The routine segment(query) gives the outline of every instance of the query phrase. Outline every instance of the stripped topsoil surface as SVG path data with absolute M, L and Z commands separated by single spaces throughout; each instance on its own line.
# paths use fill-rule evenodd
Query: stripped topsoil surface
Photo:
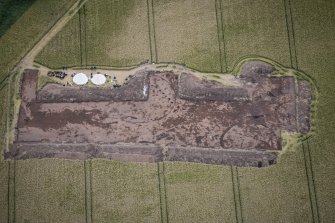
M 7 157 L 18 158 L 47 157 L 77 158 L 82 159 L 94 157 L 100 157 L 142 161 L 177 160 L 211 163 L 259 166 L 275 163 L 276 156 L 270 151 L 281 151 L 281 132 L 285 130 L 291 132 L 300 132 L 305 133 L 309 131 L 309 125 L 311 94 L 310 84 L 305 81 L 298 81 L 293 77 L 273 77 L 273 67 L 263 63 L 250 62 L 244 66 L 238 80 L 240 86 L 226 86 L 216 82 L 198 78 L 189 71 L 178 75 L 171 71 L 147 70 L 137 71 L 127 85 L 114 89 L 101 89 L 66 87 L 50 84 L 37 92 L 38 70 L 25 70 L 22 82 L 22 100 L 16 134 L 16 139 L 11 152 Z M 143 158 L 148 147 L 153 147 L 155 152 L 149 153 L 151 158 Z M 136 152 L 124 152 L 130 147 Z M 122 150 L 114 148 L 121 145 Z M 98 150 L 105 145 L 105 150 Z

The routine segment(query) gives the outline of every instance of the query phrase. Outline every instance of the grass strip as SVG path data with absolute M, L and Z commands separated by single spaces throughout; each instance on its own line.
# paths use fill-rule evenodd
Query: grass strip
M 0 222 L 8 222 L 8 204 L 9 198 L 8 194 L 9 172 L 9 163 L 7 162 L 1 162 L 0 160 Z
M 85 66 L 87 66 L 87 37 L 86 26 L 87 28 L 86 19 L 86 4 L 83 5 L 84 15 L 84 43 L 85 45 L 84 49 L 85 57 Z
M 285 0 L 283 1 L 284 5 L 285 15 L 286 24 L 288 39 L 289 49 L 290 55 L 290 59 L 291 67 L 293 68 L 297 68 L 297 59 L 295 43 L 294 31 L 292 15 L 290 0 Z
M 230 166 L 231 172 L 231 177 L 233 189 L 234 201 L 235 219 L 237 223 L 239 218 L 238 216 L 237 205 L 236 197 L 235 188 L 234 177 L 233 170 L 233 166 Z
M 158 57 L 156 38 L 155 22 L 155 20 L 154 5 L 153 0 L 151 0 L 151 4 L 152 16 L 152 28 L 153 34 L 154 44 L 155 60 L 156 64 L 158 61 Z
M 224 55 L 223 56 L 224 62 L 224 66 L 225 68 L 221 71 L 226 72 L 228 71 L 228 67 L 226 51 L 226 45 L 224 33 L 225 33 L 224 22 L 223 10 L 222 3 L 223 0 L 219 0 L 220 2 L 219 6 L 220 18 L 221 23 L 222 39 L 223 47 L 222 51 Z
M 147 0 L 147 10 L 148 24 L 150 48 L 150 62 L 157 62 L 157 54 L 156 39 L 155 33 L 154 14 L 154 5 L 153 0 Z
M 16 190 L 15 184 L 15 180 L 16 164 L 15 160 L 11 160 L 13 161 L 9 161 L 9 167 L 8 186 L 8 223 L 14 223 L 16 222 L 15 217 L 16 219 L 16 206 L 15 202 L 16 200 L 15 198 L 16 194 L 15 190 Z
M 90 198 L 91 204 L 90 209 L 91 207 L 90 214 L 91 222 L 93 222 L 93 191 L 92 187 L 93 189 L 92 182 L 92 161 L 90 160 L 89 164 L 90 168 L 89 169 L 90 185 Z
M 11 173 L 11 163 L 9 160 L 8 165 L 8 169 L 7 186 L 8 186 L 7 191 L 7 222 L 10 223 L 11 210 L 10 206 L 11 200 L 10 191 L 11 193 L 11 177 L 10 179 Z
M 158 181 L 159 187 L 160 201 L 161 217 L 161 221 L 162 223 L 166 223 L 168 222 L 167 207 L 166 191 L 165 182 L 165 177 L 163 169 L 163 162 L 159 162 L 157 163 L 158 173 Z
M 166 184 L 166 177 L 165 164 L 166 163 L 162 162 L 162 175 L 163 173 L 162 181 L 164 192 L 165 208 L 166 223 L 167 222 L 169 222 L 169 218 L 168 205 L 167 193 Z
M 78 15 L 79 13 L 79 28 L 80 36 L 79 34 L 80 44 L 80 59 L 81 65 L 82 67 L 87 65 L 86 44 L 86 9 L 84 4 L 83 7 L 79 10 Z
M 160 173 L 159 162 L 157 162 L 157 167 L 158 183 L 159 194 L 160 200 L 159 198 L 160 202 L 160 210 L 161 218 L 161 222 L 163 222 L 163 214 L 162 195 L 161 184 Z
M 8 88 L 6 106 L 7 107 L 6 116 L 6 122 L 5 139 L 5 151 L 8 152 L 9 144 L 10 124 L 11 126 L 11 103 L 13 98 L 11 98 L 11 91 L 12 75 L 8 77 Z
M 216 18 L 217 26 L 218 40 L 218 44 L 220 55 L 220 61 L 221 73 L 223 72 L 222 55 L 222 41 L 220 40 L 224 40 L 220 37 L 223 37 L 223 30 L 220 28 L 222 27 L 221 22 L 222 20 L 218 18 L 221 18 L 221 13 L 220 6 L 217 6 L 221 4 L 220 0 L 215 0 Z
M 310 140 L 306 140 L 308 151 L 309 158 L 310 160 L 311 176 L 313 184 L 313 188 L 315 199 L 315 206 L 317 218 L 317 222 L 321 222 L 320 221 L 319 206 L 317 193 L 315 180 L 314 173 L 313 165 L 310 146 Z
M 236 222 L 239 223 L 243 223 L 242 203 L 241 201 L 240 188 L 239 181 L 238 168 L 236 167 L 231 166 L 231 172 L 233 189 L 234 197 L 235 212 L 236 218 Z
M 294 63 L 297 69 L 299 67 L 298 64 L 297 54 L 295 40 L 295 33 L 294 24 L 292 16 L 292 12 L 291 1 L 289 0 L 285 0 L 288 1 L 288 7 L 290 19 L 291 23 L 290 24 L 292 35 L 292 47 L 294 51 L 293 55 Z
M 82 17 L 82 8 L 78 11 L 79 29 L 79 37 L 80 35 L 79 39 L 80 45 L 79 43 L 80 47 L 80 64 L 82 68 L 83 65 L 83 58 L 82 47 L 83 49 L 82 44 L 82 21 L 81 23 Z
M 8 115 L 8 106 L 9 102 L 8 93 L 9 84 L 7 82 L 0 91 L 0 96 L 1 94 L 0 100 L 0 104 L 4 106 L 1 106 L 0 109 L 0 123 L 4 123 L 4 125 L 1 125 L 0 128 L 0 154 L 1 152 L 0 159 L 0 166 L 4 159 L 4 150 L 6 146 L 7 140 L 7 131 L 8 123 L 7 125 Z
M 305 165 L 305 170 L 307 181 L 309 194 L 311 211 L 313 222 L 320 222 L 319 219 L 319 214 L 316 195 L 315 183 L 313 174 L 312 163 L 308 144 L 308 140 L 306 140 L 302 143 L 302 147 Z
M 86 223 L 91 223 L 92 221 L 92 212 L 91 214 L 92 208 L 92 197 L 91 190 L 92 192 L 91 185 L 91 164 L 90 166 L 91 161 L 89 160 L 85 160 L 84 163 L 84 167 L 85 185 L 85 209 L 86 219 Z
M 316 191 L 311 157 L 309 144 L 308 139 L 303 142 L 302 141 L 303 159 L 304 157 L 306 175 L 308 186 L 310 200 L 312 219 L 313 217 L 313 222 L 319 222 L 319 212 L 318 208 Z M 292 15 L 292 9 L 290 0 L 284 0 L 285 13 L 289 43 L 291 66 L 296 69 L 299 69 L 296 50 L 295 39 L 294 27 Z
M 149 33 L 148 31 L 149 36 L 149 40 L 150 54 L 150 62 L 153 62 L 152 41 L 151 33 L 152 31 L 151 32 L 150 16 L 149 1 L 150 0 L 147 0 L 147 13 L 148 23 L 148 27 Z

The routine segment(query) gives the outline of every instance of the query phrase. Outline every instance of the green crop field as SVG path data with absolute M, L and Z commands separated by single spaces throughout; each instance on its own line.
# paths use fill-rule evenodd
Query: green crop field
M 92 174 L 92 208 L 93 212 L 92 221 L 97 222 L 160 222 L 160 211 L 159 188 L 157 168 L 157 164 L 151 164 L 147 163 L 141 164 L 101 160 L 97 160 L 92 162 L 91 170 Z
M 243 219 L 248 222 L 312 222 L 310 210 L 310 201 L 303 156 L 301 148 L 296 151 L 291 151 L 282 156 L 282 160 L 277 165 L 264 169 L 258 169 L 238 168 L 239 179 L 241 194 L 241 202 Z
M 283 1 L 271 0 L 260 0 L 256 1 L 240 0 L 228 0 L 226 1 L 222 1 L 221 6 L 225 44 L 225 52 L 228 70 L 232 70 L 235 64 L 241 57 L 251 55 L 257 55 L 271 59 L 289 67 L 290 55 L 288 37 L 286 26 L 285 13 Z
M 17 161 L 15 164 L 15 220 L 18 222 L 84 222 L 85 216 L 85 181 L 83 167 L 83 162 L 64 161 L 52 160 L 32 160 L 28 161 Z
M 334 73 L 335 65 L 334 61 L 335 55 L 334 49 L 335 45 L 334 37 L 335 33 L 334 24 L 335 1 L 324 1 L 320 3 L 313 1 L 303 1 L 299 0 L 292 2 L 292 11 L 295 30 L 297 57 L 297 64 L 299 69 L 303 70 L 314 78 L 320 90 L 320 94 L 315 121 L 316 131 L 315 137 L 311 139 L 309 144 L 314 174 L 314 179 L 319 210 L 319 217 L 322 222 L 333 222 L 335 218 L 334 212 L 332 210 L 335 203 L 335 189 L 334 185 L 335 179 L 334 173 L 335 167 L 334 158 L 335 138 L 334 140 L 335 130 L 335 114 L 333 109 L 335 106 L 335 90 L 333 86 L 335 82 L 335 78 Z
M 150 59 L 150 50 L 146 0 L 109 1 L 104 2 L 92 0 L 87 2 L 79 12 L 79 16 L 75 16 L 70 23 L 70 25 L 61 31 L 54 40 L 50 42 L 37 58 L 37 62 L 40 62 L 49 67 L 61 67 L 60 64 L 65 66 L 82 65 L 101 65 L 117 67 L 136 65 Z M 72 53 L 69 61 L 63 58 Z M 53 54 L 58 54 L 62 59 L 58 60 Z M 81 58 L 77 56 L 80 48 Z
M 32 4 L 35 0 L 2 0 L 0 3 L 0 38 L 16 21 Z
M 216 9 L 215 1 L 188 0 L 184 1 L 167 0 L 163 1 L 154 0 L 153 4 L 155 32 L 157 48 L 157 62 L 170 62 L 183 63 L 192 68 L 203 71 L 214 72 L 221 72 L 219 41 L 217 26 Z
M 80 37 L 79 14 L 77 13 L 66 25 L 61 32 L 60 32 L 49 42 L 48 47 L 44 48 L 37 57 L 36 60 L 39 64 L 45 65 L 49 67 L 57 69 L 57 68 L 61 68 L 65 65 L 70 67 L 75 66 L 81 66 L 81 54 Z
M 303 71 L 314 80 L 319 90 L 319 97 L 313 122 L 315 130 L 311 138 L 284 153 L 277 164 L 268 168 L 244 168 L 173 162 L 166 162 L 157 164 L 120 162 L 104 160 L 74 161 L 49 159 L 43 160 L 7 161 L 0 160 L 0 222 L 334 222 L 335 192 L 335 138 L 335 98 L 335 61 L 335 2 L 331 0 L 285 0 L 281 1 L 216 0 L 205 1 L 195 0 L 134 0 L 120 1 L 88 0 L 84 5 L 38 55 L 37 62 L 52 68 L 67 66 L 104 65 L 118 67 L 135 65 L 144 61 L 184 63 L 194 69 L 211 72 L 230 71 L 242 57 L 255 55 L 268 58 L 287 66 Z M 75 1 L 49 1 L 36 0 L 6 32 L 0 39 L 0 105 L 7 105 L 7 82 L 1 82 L 20 60 L 45 34 Z M 1 130 L 1 142 L 4 142 L 7 106 L 0 106 Z
M 9 166 L 7 162 L 0 162 L 0 217 L 1 215 L 0 220 L 1 222 L 5 222 L 8 218 L 8 175 L 8 168 Z
M 76 0 L 45 1 L 41 0 L 36 0 L 32 5 L 5 34 L 0 37 L 0 86 L 6 77 L 7 77 L 9 73 L 20 60 L 53 25 Z
M 128 66 L 138 64 L 150 58 L 150 52 L 148 28 L 147 15 L 147 6 L 145 0 L 103 1 L 91 0 L 85 5 L 86 9 L 86 47 L 87 63 L 90 65 L 95 64 L 99 65 L 100 64 L 111 66 Z
M 167 206 L 168 218 L 170 222 L 235 222 L 235 218 L 234 197 L 231 172 L 230 167 L 226 167 L 211 165 L 203 165 L 184 163 L 175 163 L 164 163 L 165 179 L 165 184 L 167 199 Z
M 7 111 L 7 103 L 8 99 L 7 95 L 8 91 L 8 86 L 4 86 L 2 90 L 0 90 L 0 102 L 2 106 L 0 108 L 0 123 L 1 121 L 0 132 L 1 136 L 4 136 L 6 133 L 6 129 Z M 5 143 L 5 137 L 1 137 L 0 140 L 0 146 L 1 144 L 0 152 L 3 152 L 3 146 Z M 3 160 L 3 156 L 0 156 L 0 162 L 4 161 Z

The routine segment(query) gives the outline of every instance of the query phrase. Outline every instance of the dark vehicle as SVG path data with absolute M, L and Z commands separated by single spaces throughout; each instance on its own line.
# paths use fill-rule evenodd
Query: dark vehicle
M 67 75 L 65 72 L 57 71 L 49 71 L 47 75 L 50 77 L 55 77 L 60 79 L 64 79 Z

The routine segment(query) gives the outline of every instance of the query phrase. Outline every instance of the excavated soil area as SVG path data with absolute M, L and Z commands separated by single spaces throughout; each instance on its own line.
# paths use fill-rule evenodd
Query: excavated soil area
M 10 153 L 5 157 L 20 159 L 51 157 L 84 159 L 96 157 L 115 159 L 154 162 L 164 160 L 199 162 L 218 164 L 233 164 L 241 166 L 265 166 L 275 163 L 276 157 L 275 152 L 281 150 L 281 132 L 285 130 L 291 132 L 300 132 L 305 133 L 309 131 L 309 107 L 311 101 L 310 86 L 307 81 L 298 81 L 291 77 L 272 77 L 273 67 L 260 63 L 250 63 L 245 65 L 239 77 L 240 87 L 225 86 L 217 82 L 200 79 L 188 71 L 178 75 L 171 71 L 159 71 L 155 70 L 135 73 L 129 84 L 117 89 L 93 89 L 83 89 L 53 85 L 47 85 L 41 91 L 36 90 L 37 71 L 25 70 L 21 90 L 22 100 L 16 134 L 16 140 Z

